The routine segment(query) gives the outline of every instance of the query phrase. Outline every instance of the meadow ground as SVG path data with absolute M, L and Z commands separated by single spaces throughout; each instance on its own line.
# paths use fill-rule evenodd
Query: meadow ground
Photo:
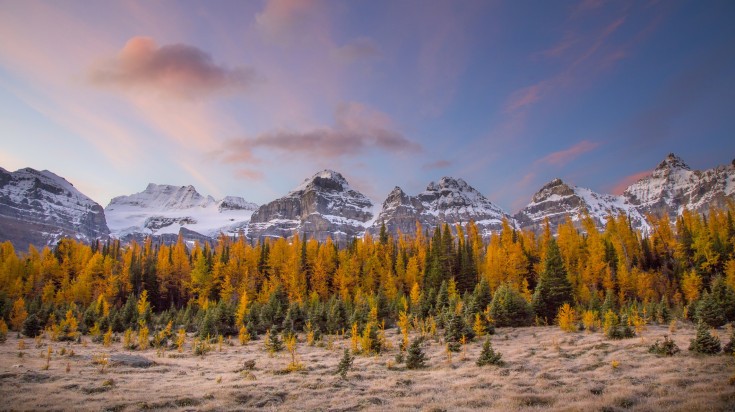
M 23 338 L 24 349 L 20 350 L 18 337 L 11 332 L 6 343 L 0 344 L 0 410 L 23 410 L 313 410 L 336 411 L 371 410 L 478 410 L 662 411 L 735 410 L 735 387 L 729 383 L 735 372 L 735 357 L 722 355 L 710 356 L 695 355 L 686 350 L 695 331 L 692 325 L 682 325 L 672 336 L 667 327 L 651 326 L 640 337 L 616 341 L 606 339 L 601 333 L 566 333 L 555 327 L 499 328 L 492 338 L 494 348 L 503 355 L 505 366 L 475 366 L 482 345 L 481 341 L 468 343 L 465 354 L 457 353 L 449 363 L 442 342 L 427 340 L 424 349 L 429 358 L 428 367 L 421 370 L 408 370 L 394 363 L 399 337 L 395 329 L 387 330 L 387 336 L 394 348 L 378 356 L 358 356 L 346 381 L 334 374 L 344 348 L 350 345 L 349 339 L 335 338 L 332 350 L 299 342 L 297 352 L 305 369 L 295 372 L 283 373 L 291 358 L 285 351 L 269 358 L 260 339 L 241 347 L 236 340 L 202 356 L 195 356 L 190 349 L 190 337 L 182 354 L 172 349 L 159 358 L 155 349 L 140 351 L 123 350 L 120 341 L 108 347 L 92 343 L 61 343 Z M 648 346 L 665 335 L 671 336 L 682 351 L 673 357 L 661 357 L 648 353 Z M 154 363 L 146 368 L 134 364 L 137 358 L 127 359 L 123 355 L 141 356 Z M 110 362 L 103 372 L 96 362 L 103 353 Z M 255 361 L 254 370 L 243 367 L 247 361 Z M 720 331 L 719 336 L 727 342 L 727 332 Z M 53 352 L 46 368 L 49 345 Z

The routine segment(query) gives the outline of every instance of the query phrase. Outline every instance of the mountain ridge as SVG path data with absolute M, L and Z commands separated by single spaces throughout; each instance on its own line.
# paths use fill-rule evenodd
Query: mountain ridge
M 0 230 L 0 238 L 40 245 L 53 243 L 58 237 L 71 236 L 87 240 L 109 236 L 128 241 L 154 236 L 165 242 L 175 241 L 180 233 L 189 241 L 212 241 L 221 233 L 232 236 L 245 235 L 251 241 L 272 237 L 289 237 L 297 233 L 303 238 L 323 240 L 329 237 L 340 243 L 367 233 L 377 236 L 383 223 L 390 233 L 414 233 L 417 220 L 425 230 L 432 230 L 439 225 L 475 222 L 484 238 L 500 229 L 504 218 L 515 228 L 540 231 L 546 218 L 555 227 L 569 218 L 579 227 L 583 211 L 587 211 L 599 229 L 604 227 L 609 215 L 626 214 L 633 226 L 645 232 L 650 228 L 644 216 L 650 213 L 657 215 L 666 214 L 673 219 L 685 209 L 705 212 L 712 207 L 724 207 L 735 200 L 735 162 L 703 170 L 693 170 L 679 157 L 670 152 L 649 174 L 627 187 L 621 195 L 599 193 L 555 178 L 542 186 L 531 198 L 530 202 L 514 214 L 506 212 L 461 178 L 447 176 L 429 183 L 423 191 L 412 196 L 396 185 L 382 203 L 376 203 L 351 186 L 341 173 L 328 169 L 321 170 L 301 182 L 283 196 L 259 206 L 238 196 L 226 196 L 219 200 L 200 194 L 193 185 L 181 186 L 150 183 L 142 192 L 114 197 L 104 209 L 63 178 L 51 172 L 24 168 L 12 173 L 0 167 Z M 83 219 L 94 221 L 85 233 L 79 232 Z M 30 225 L 26 234 L 19 222 Z M 25 220 L 16 218 L 25 212 Z

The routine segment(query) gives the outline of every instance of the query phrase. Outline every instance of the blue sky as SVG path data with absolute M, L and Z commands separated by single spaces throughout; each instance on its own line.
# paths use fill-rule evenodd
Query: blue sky
M 0 166 L 12 170 L 27 166 L 57 172 L 104 206 L 113 196 L 141 191 L 150 182 L 194 186 L 205 195 L 238 195 L 261 204 L 280 196 L 317 171 L 327 167 L 342 172 L 353 185 L 379 204 L 396 184 L 413 194 L 444 175 L 462 177 L 504 209 L 515 213 L 539 187 L 555 177 L 601 192 L 616 192 L 652 170 L 670 151 L 678 154 L 694 169 L 729 163 L 735 156 L 735 1 L 361 1 L 273 0 L 265 1 L 72 2 L 0 1 Z

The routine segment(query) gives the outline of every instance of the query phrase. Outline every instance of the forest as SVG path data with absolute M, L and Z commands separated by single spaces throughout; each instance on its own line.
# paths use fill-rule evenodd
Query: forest
M 575 223 L 570 219 L 553 231 L 548 222 L 541 233 L 514 230 L 507 222 L 485 242 L 474 223 L 437 228 L 431 233 L 417 224 L 415 233 L 391 236 L 383 229 L 375 239 L 369 235 L 339 246 L 328 240 L 322 243 L 297 237 L 269 239 L 251 244 L 243 237 L 221 236 L 215 244 L 187 244 L 181 239 L 174 245 L 155 244 L 152 240 L 123 246 L 116 240 L 87 244 L 64 238 L 54 247 L 17 252 L 8 241 L 0 245 L 0 332 L 4 338 L 9 329 L 33 338 L 44 332 L 54 340 L 78 340 L 84 334 L 101 343 L 124 333 L 126 347 L 176 346 L 177 336 L 194 335 L 204 343 L 230 336 L 245 342 L 263 337 L 274 339 L 304 332 L 312 342 L 327 334 L 353 338 L 355 351 L 378 352 L 385 346 L 385 328 L 406 330 L 400 349 L 408 350 L 408 327 L 433 333 L 444 328 L 448 350 L 459 350 L 458 341 L 471 340 L 504 326 L 556 325 L 569 330 L 603 330 L 611 338 L 630 337 L 648 323 L 667 324 L 676 319 L 687 320 L 715 329 L 735 320 L 735 226 L 732 206 L 727 210 L 712 210 L 706 216 L 686 211 L 672 222 L 668 217 L 649 216 L 650 232 L 634 231 L 625 216 L 610 217 L 603 231 L 598 229 L 588 214 Z

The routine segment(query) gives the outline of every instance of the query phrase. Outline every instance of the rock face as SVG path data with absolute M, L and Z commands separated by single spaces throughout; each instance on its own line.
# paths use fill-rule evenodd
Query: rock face
M 40 247 L 54 243 L 62 237 L 70 237 L 89 242 L 99 238 L 105 238 L 109 233 L 104 211 L 101 206 L 77 190 L 71 183 L 49 171 L 38 171 L 31 168 L 21 169 L 11 173 L 0 167 L 0 241 L 10 240 L 17 250 L 26 250 L 30 244 Z
M 258 206 L 239 197 L 228 196 L 218 201 L 210 196 L 203 196 L 192 186 L 183 186 L 161 185 L 150 183 L 144 191 L 130 195 L 115 197 L 105 209 L 112 235 L 126 241 L 143 239 L 149 235 L 166 243 L 175 242 L 181 233 L 186 240 L 202 242 L 215 239 L 220 233 L 235 235 L 246 230 L 251 216 Z
M 515 220 L 500 208 L 491 202 L 463 180 L 450 177 L 443 177 L 438 183 L 432 182 L 428 185 L 425 191 L 415 196 L 406 195 L 398 186 L 393 190 L 384 202 L 382 209 L 371 229 L 371 233 L 377 233 L 383 223 L 389 232 L 395 233 L 399 230 L 403 233 L 414 234 L 416 229 L 416 221 L 420 222 L 423 228 L 431 231 L 439 225 L 446 223 L 453 225 L 457 223 L 465 224 L 473 220 L 483 236 L 488 236 L 491 231 L 501 230 L 503 219 L 507 219 L 511 225 L 515 227 Z
M 712 207 L 726 207 L 728 200 L 735 200 L 735 163 L 702 171 L 692 170 L 683 160 L 672 153 L 667 156 L 656 168 L 651 175 L 640 180 L 627 188 L 623 195 L 630 204 L 635 206 L 643 214 L 651 213 L 657 215 L 667 214 L 672 218 L 683 212 L 684 208 L 699 212 L 705 212 Z
M 610 215 L 616 216 L 623 214 L 629 217 L 634 227 L 645 230 L 649 225 L 635 207 L 626 202 L 625 197 L 597 193 L 589 189 L 568 185 L 560 179 L 555 179 L 545 185 L 532 197 L 532 201 L 514 216 L 521 228 L 541 231 L 545 220 L 548 218 L 551 228 L 554 229 L 569 218 L 576 223 L 580 222 L 585 211 L 592 217 L 599 229 L 604 227 Z
M 329 170 L 324 170 L 316 174 L 283 197 L 261 206 L 251 217 L 248 233 L 250 239 L 262 239 L 266 237 L 289 237 L 297 233 L 304 239 L 316 239 L 323 242 L 329 237 L 338 242 L 344 242 L 351 238 L 361 236 L 372 222 L 374 215 L 372 202 L 361 193 L 351 188 L 345 178 L 339 173 Z

